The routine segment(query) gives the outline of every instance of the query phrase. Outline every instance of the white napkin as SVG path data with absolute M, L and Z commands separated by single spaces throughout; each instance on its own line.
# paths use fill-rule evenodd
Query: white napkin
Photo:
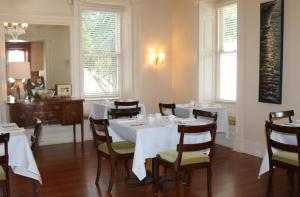
M 186 108 L 189 107 L 189 104 L 176 104 L 176 107 Z
M 118 123 L 129 123 L 136 122 L 137 119 L 130 119 L 126 118 L 128 119 L 119 119 L 115 121 Z

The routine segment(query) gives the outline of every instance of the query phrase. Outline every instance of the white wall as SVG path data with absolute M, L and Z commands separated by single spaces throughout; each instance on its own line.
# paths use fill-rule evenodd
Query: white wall
M 197 86 L 197 77 L 198 51 L 197 47 L 198 45 L 197 35 L 198 21 L 197 8 L 198 6 L 197 1 L 191 0 L 173 0 L 172 3 L 173 8 L 172 13 L 172 52 L 173 56 L 172 69 L 172 75 L 173 97 L 175 102 L 180 103 L 189 102 L 189 101 L 197 98 L 196 92 Z
M 132 97 L 137 98 L 146 105 L 147 113 L 158 112 L 158 101 L 170 101 L 172 98 L 172 59 L 171 52 L 172 48 L 171 35 L 172 0 L 117 0 L 112 2 L 116 3 L 121 2 L 131 2 L 133 18 L 133 34 L 132 38 L 133 42 L 133 63 L 134 93 Z M 32 16 L 39 16 L 43 20 L 44 18 L 53 17 L 51 24 L 56 24 L 57 18 L 62 17 L 66 20 L 70 20 L 74 22 L 74 27 L 71 27 L 71 31 L 76 32 L 79 25 L 78 17 L 79 11 L 75 0 L 74 5 L 69 5 L 66 0 L 31 0 L 27 1 L 9 0 L 2 0 L 0 3 L 0 22 L 6 21 L 11 22 L 15 15 L 22 16 L 22 21 L 12 21 L 15 22 L 24 22 Z M 71 127 L 64 127 L 50 126 L 44 128 L 42 144 L 57 143 L 72 141 L 72 132 Z M 149 64 L 148 60 L 149 50 L 152 48 L 166 53 L 166 59 L 163 65 L 154 66 Z M 0 88 L 5 88 L 5 78 L 2 72 L 5 72 L 5 65 L 4 56 L 0 56 L 0 62 L 1 74 L 0 79 L 3 85 Z M 78 46 L 79 40 L 72 40 L 78 48 L 73 48 L 73 53 L 71 50 L 71 57 L 74 57 L 74 64 L 78 63 L 78 57 L 79 51 Z M 76 76 L 76 82 L 79 83 L 80 65 L 73 65 L 72 76 Z M 0 39 L 0 54 L 3 55 L 4 45 L 4 40 Z M 109 0 L 88 0 L 89 3 L 102 2 L 109 2 Z M 90 131 L 86 128 L 86 139 L 91 139 Z M 0 100 L 3 114 L 5 104 L 2 97 Z M 81 92 L 76 89 L 81 86 L 75 84 L 76 92 Z M 0 29 L 0 35 L 3 35 L 3 26 Z M 76 35 L 70 39 L 79 39 L 76 34 L 72 35 Z M 5 91 L 0 90 L 3 96 L 5 97 Z M 5 117 L 1 117 L 1 121 L 5 121 Z M 38 24 L 37 19 L 34 23 Z M 129 98 L 130 94 L 125 96 Z M 85 125 L 88 129 L 88 124 Z
M 70 7 L 67 0 L 28 0 L 24 1 L 16 0 L 1 0 L 0 12 L 1 14 L 16 15 L 27 15 L 58 16 L 71 16 L 73 15 L 73 11 L 72 7 Z M 27 21 L 22 21 L 25 22 Z
M 19 39 L 30 41 L 42 41 L 44 44 L 44 50 L 46 51 L 41 51 L 41 53 L 45 53 L 46 81 L 46 87 L 50 89 L 54 89 L 56 84 L 60 84 L 71 83 L 70 64 L 70 40 L 69 27 L 61 25 L 37 25 L 29 24 L 26 34 L 19 36 Z
M 259 30 L 260 20 L 260 0 L 250 0 L 252 1 L 241 0 L 242 4 L 246 8 L 240 17 L 243 17 L 243 24 L 239 27 L 243 29 L 243 34 L 238 37 L 243 44 L 243 56 L 242 73 L 238 73 L 245 77 L 239 80 L 242 85 L 242 89 L 247 90 L 242 92 L 240 110 L 243 115 L 240 121 L 242 124 L 240 130 L 242 133 L 242 151 L 245 152 L 256 155 L 262 155 L 265 147 L 264 121 L 268 119 L 268 113 L 272 111 L 294 109 L 296 119 L 300 117 L 300 96 L 298 87 L 300 83 L 299 75 L 300 71 L 299 62 L 299 52 L 300 40 L 299 36 L 300 28 L 298 18 L 299 20 L 300 14 L 298 9 L 300 6 L 300 1 L 294 0 L 285 0 L 284 23 L 283 70 L 283 82 L 282 105 L 259 103 L 258 100 L 259 74 L 259 42 L 260 34 Z
M 258 103 L 259 72 L 259 44 L 260 32 L 259 28 L 260 22 L 260 0 L 238 0 L 238 88 L 237 117 L 237 128 L 234 138 L 234 148 L 235 150 L 259 156 L 263 155 L 265 148 L 265 142 L 264 123 L 268 118 L 269 112 L 274 111 L 291 109 L 295 109 L 295 118 L 300 120 L 300 97 L 298 85 L 300 81 L 298 74 L 300 72 L 298 47 L 300 46 L 300 39 L 298 35 L 300 31 L 300 26 L 298 25 L 300 1 L 292 0 L 285 0 L 284 39 L 283 72 L 283 82 L 282 105 Z M 194 24 L 195 18 L 195 5 L 190 1 L 173 0 L 173 11 L 174 15 L 172 24 L 173 36 L 172 42 L 173 46 L 173 89 L 178 91 L 173 93 L 177 101 L 188 101 L 193 95 L 193 87 L 197 82 L 194 76 L 195 68 L 194 58 L 191 54 L 195 53 L 194 45 L 197 41 L 190 32 L 196 32 Z
M 135 81 L 137 96 L 141 102 L 145 104 L 147 112 L 148 113 L 158 112 L 158 104 L 161 100 L 163 102 L 168 102 L 172 100 L 172 86 L 171 82 L 172 78 L 172 57 L 171 52 L 172 48 L 171 41 L 171 21 L 172 7 L 171 0 L 141 0 L 134 7 L 134 35 L 133 39 L 135 48 L 134 54 L 135 64 Z M 150 65 L 148 56 L 151 49 L 158 51 L 160 50 L 166 53 L 166 59 L 163 65 Z

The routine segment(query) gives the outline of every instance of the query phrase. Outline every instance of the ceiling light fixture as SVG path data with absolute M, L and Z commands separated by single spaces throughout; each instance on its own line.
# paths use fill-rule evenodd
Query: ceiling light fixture
M 18 36 L 19 36 L 26 33 L 26 28 L 27 30 L 28 24 L 26 23 L 9 23 L 5 22 L 3 23 L 4 27 L 4 31 L 6 35 L 7 34 L 11 36 L 13 40 L 18 40 Z

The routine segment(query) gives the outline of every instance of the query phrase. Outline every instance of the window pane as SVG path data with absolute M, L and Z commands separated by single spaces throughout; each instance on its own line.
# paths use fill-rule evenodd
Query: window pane
M 222 50 L 225 51 L 232 51 L 237 50 L 237 4 L 230 4 L 232 5 L 225 6 L 221 9 L 222 15 L 222 42 L 223 40 L 222 46 Z
M 220 100 L 224 100 L 235 101 L 236 99 L 237 71 L 237 54 L 235 53 L 227 53 L 225 54 L 221 54 L 220 57 L 219 81 L 219 87 L 220 91 L 219 94 L 219 98 Z
M 120 13 L 95 11 L 84 11 L 82 14 L 82 49 L 84 68 L 84 93 L 86 97 L 119 97 L 120 95 L 119 73 L 120 51 Z
M 25 52 L 20 50 L 12 50 L 8 51 L 8 62 L 25 62 Z

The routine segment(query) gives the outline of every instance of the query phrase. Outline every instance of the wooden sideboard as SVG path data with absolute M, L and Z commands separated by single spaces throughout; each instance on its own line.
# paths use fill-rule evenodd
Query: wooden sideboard
M 83 146 L 84 140 L 84 131 L 83 108 L 83 99 L 66 98 L 68 99 L 52 99 L 32 101 L 19 100 L 15 102 L 8 102 L 10 113 L 10 118 L 11 122 L 15 122 L 19 127 L 23 127 L 27 128 L 33 126 L 33 120 L 35 117 L 41 119 L 44 124 L 54 124 L 69 125 L 73 125 L 74 144 L 76 141 L 76 124 L 81 124 L 81 140 Z

